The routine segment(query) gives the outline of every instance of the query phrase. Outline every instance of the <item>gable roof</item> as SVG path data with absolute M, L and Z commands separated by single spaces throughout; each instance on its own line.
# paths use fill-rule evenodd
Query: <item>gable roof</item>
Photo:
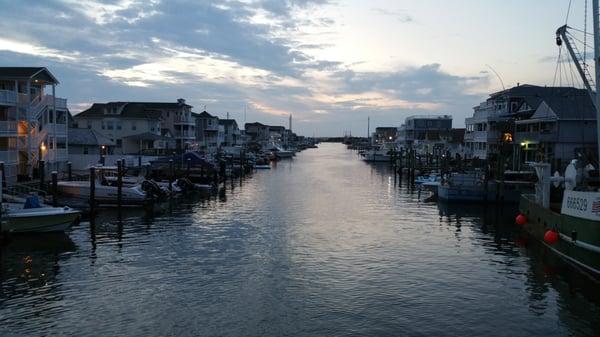
M 177 106 L 177 103 L 156 103 L 134 102 L 111 102 L 107 103 L 95 103 L 89 108 L 74 116 L 75 119 L 84 117 L 87 118 L 101 118 L 106 117 L 125 118 L 148 119 L 160 119 L 162 115 L 162 110 L 173 108 L 173 105 Z M 114 109 L 122 109 L 121 114 L 109 114 L 105 113 L 105 110 Z
M 28 79 L 41 80 L 53 84 L 59 84 L 59 82 L 46 67 L 0 67 L 0 79 L 18 79 L 23 80 Z
M 237 128 L 237 123 L 235 119 L 219 119 L 219 124 L 222 125 L 235 125 Z
M 103 145 L 113 146 L 116 144 L 111 139 L 105 136 L 99 132 L 93 129 L 81 128 L 68 128 L 68 133 L 69 145 L 94 145 L 98 146 Z
M 191 114 L 195 117 L 202 118 L 217 118 L 217 117 L 210 114 L 206 111 L 204 111 L 200 113 L 195 113 Z
M 252 123 L 245 123 L 245 128 L 247 129 L 249 127 L 268 127 L 268 126 L 263 124 L 259 122 L 254 122 Z
M 596 119 L 596 112 L 593 103 L 587 91 L 583 89 L 569 88 L 560 87 L 562 88 L 543 88 L 544 90 L 537 91 L 534 95 L 524 97 L 524 101 L 535 111 L 534 115 L 540 116 L 534 118 L 551 118 L 552 115 L 559 119 Z

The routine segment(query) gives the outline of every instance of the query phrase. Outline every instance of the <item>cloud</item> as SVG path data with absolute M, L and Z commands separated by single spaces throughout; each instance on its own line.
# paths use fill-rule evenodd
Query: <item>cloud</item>
M 413 17 L 402 10 L 395 11 L 382 8 L 372 8 L 371 10 L 376 13 L 380 15 L 393 17 L 398 21 L 404 23 L 409 23 L 414 21 Z
M 6 12 L 15 13 L 0 20 L 0 27 L 6 34 L 0 40 L 0 62 L 6 66 L 45 65 L 62 81 L 57 94 L 68 98 L 70 107 L 75 113 L 93 102 L 116 100 L 157 100 L 172 101 L 182 96 L 199 109 L 206 107 L 212 112 L 229 111 L 234 116 L 246 107 L 250 118 L 276 124 L 286 123 L 281 119 L 291 113 L 300 120 L 320 124 L 320 128 L 332 134 L 341 123 L 361 123 L 365 115 L 379 116 L 381 120 L 396 126 L 408 114 L 459 110 L 464 114 L 471 112 L 469 107 L 478 102 L 477 88 L 485 88 L 488 84 L 488 74 L 482 73 L 475 76 L 457 76 L 444 71 L 440 64 L 415 65 L 375 72 L 353 70 L 365 68 L 362 61 L 349 64 L 319 56 L 319 52 L 335 47 L 335 41 L 326 37 L 342 23 L 319 9 L 337 6 L 326 0 L 202 0 L 145 1 L 139 0 L 113 0 L 109 2 L 94 1 L 52 0 L 25 4 L 18 1 L 0 0 L 0 5 Z M 400 22 L 409 22 L 413 19 L 405 12 L 374 9 L 377 14 L 397 17 Z

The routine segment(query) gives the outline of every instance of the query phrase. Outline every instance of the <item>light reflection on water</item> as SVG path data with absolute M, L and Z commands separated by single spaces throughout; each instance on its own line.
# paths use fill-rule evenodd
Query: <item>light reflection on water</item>
M 111 212 L 100 217 L 93 232 L 86 223 L 74 228 L 68 235 L 19 238 L 2 247 L 0 277 L 0 335 L 78 334 L 83 335 L 204 335 L 216 336 L 349 335 L 458 335 L 520 336 L 598 335 L 600 317 L 598 285 L 566 267 L 539 245 L 522 236 L 512 223 L 516 209 L 427 203 L 420 201 L 419 192 L 395 180 L 388 165 L 369 165 L 358 160 L 357 155 L 339 144 L 321 144 L 321 149 L 305 151 L 292 160 L 279 162 L 273 170 L 261 171 L 208 200 L 191 199 L 178 202 L 171 210 L 154 216 L 128 210 L 120 223 Z

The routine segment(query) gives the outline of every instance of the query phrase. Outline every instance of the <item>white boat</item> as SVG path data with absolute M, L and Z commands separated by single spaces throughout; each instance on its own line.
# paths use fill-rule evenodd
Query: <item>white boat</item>
M 259 165 L 254 165 L 254 168 L 257 169 L 271 169 L 271 166 L 266 164 L 262 165 L 258 164 Z
M 141 184 L 130 187 L 122 186 L 122 203 L 130 205 L 141 205 L 146 203 L 150 196 L 148 195 L 147 191 L 157 197 L 162 193 L 162 189 L 159 187 L 151 187 L 149 181 Z M 90 182 L 86 181 L 60 181 L 57 185 L 59 193 L 69 196 L 86 199 L 90 199 Z M 95 185 L 95 201 L 99 204 L 116 204 L 118 196 L 118 187 L 114 186 L 103 185 L 97 182 Z M 160 189 L 160 192 L 155 190 L 156 188 Z
M 441 181 L 441 176 L 438 174 L 430 174 L 432 175 L 427 175 L 419 176 L 416 178 L 415 179 L 415 184 L 421 185 L 421 184 L 438 182 Z
M 376 148 L 367 151 L 360 154 L 363 156 L 363 160 L 367 162 L 391 162 L 391 152 L 395 150 L 395 144 L 391 143 L 385 143 L 380 146 Z
M 0 232 L 17 233 L 56 232 L 67 230 L 73 224 L 79 220 L 81 216 L 81 212 L 77 210 L 67 207 L 55 207 L 45 206 L 34 208 L 24 208 L 23 203 L 3 203 L 1 228 Z
M 296 155 L 294 151 L 289 151 L 285 150 L 279 146 L 274 144 L 273 144 L 271 148 L 269 149 L 277 158 L 281 159 L 286 158 L 290 158 Z

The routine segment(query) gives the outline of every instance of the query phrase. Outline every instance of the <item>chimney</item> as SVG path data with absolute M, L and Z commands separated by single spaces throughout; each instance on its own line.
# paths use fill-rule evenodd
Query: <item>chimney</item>
M 177 98 L 177 103 L 180 105 L 184 105 L 185 103 L 185 99 L 181 98 L 179 98 L 178 100 Z

